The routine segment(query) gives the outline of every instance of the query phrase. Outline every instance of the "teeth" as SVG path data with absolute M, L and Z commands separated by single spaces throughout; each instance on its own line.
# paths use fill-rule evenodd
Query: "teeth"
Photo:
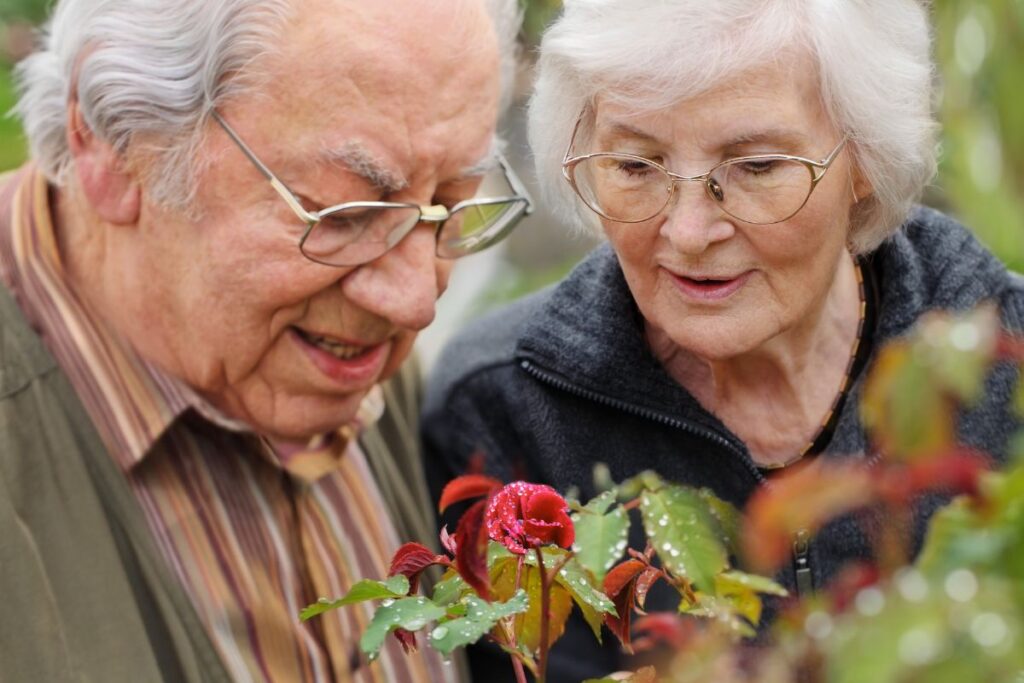
M 365 347 L 342 344 L 325 337 L 316 336 L 306 334 L 305 337 L 310 343 L 342 360 L 348 360 L 356 357 L 362 354 L 366 351 Z

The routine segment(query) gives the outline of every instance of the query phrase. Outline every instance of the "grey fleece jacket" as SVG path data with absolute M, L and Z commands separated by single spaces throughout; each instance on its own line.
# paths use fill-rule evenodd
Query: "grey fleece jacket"
M 547 483 L 562 491 L 576 485 L 585 499 L 593 494 L 592 471 L 595 462 L 607 463 L 616 481 L 650 468 L 670 480 L 710 489 L 741 508 L 766 478 L 751 460 L 744 444 L 665 372 L 644 343 L 641 318 L 613 251 L 606 245 L 598 248 L 561 283 L 478 320 L 458 335 L 441 357 L 428 386 L 423 423 L 427 474 L 436 498 L 445 480 L 465 472 L 474 454 L 483 454 L 487 470 L 505 479 L 522 478 Z M 1006 329 L 1024 333 L 1024 278 L 1011 273 L 960 224 L 933 210 L 917 208 L 903 228 L 868 258 L 878 291 L 870 361 L 885 342 L 905 334 L 922 315 L 933 310 L 965 311 L 987 300 L 997 302 Z M 1004 460 L 1011 434 L 1022 425 L 1010 408 L 1019 368 L 1002 363 L 988 376 L 984 401 L 960 415 L 957 427 L 960 441 Z M 885 520 L 862 515 L 835 520 L 816 535 L 806 554 L 794 559 L 810 567 L 813 586 L 819 588 L 847 561 L 871 556 L 867 533 Z M 870 445 L 857 411 L 866 373 L 862 371 L 850 390 L 824 458 L 865 458 Z M 604 675 L 619 664 L 609 648 L 584 657 L 577 651 L 570 659 L 552 659 L 552 680 L 577 681 L 588 675 Z M 918 501 L 913 511 L 915 548 L 919 548 L 927 518 L 948 498 L 933 494 Z M 792 590 L 798 586 L 792 565 L 778 578 Z M 473 660 L 480 680 L 494 680 L 479 667 L 492 665 L 478 654 Z

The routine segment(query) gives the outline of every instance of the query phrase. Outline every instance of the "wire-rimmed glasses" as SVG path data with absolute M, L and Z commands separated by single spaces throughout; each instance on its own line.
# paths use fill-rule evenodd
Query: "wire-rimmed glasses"
M 729 215 L 745 223 L 767 225 L 783 222 L 801 210 L 848 140 L 844 137 L 822 161 L 784 154 L 751 155 L 726 159 L 701 175 L 685 176 L 674 173 L 655 161 L 637 155 L 601 152 L 571 157 L 573 144 L 583 118 L 581 113 L 562 163 L 563 175 L 589 209 L 609 220 L 626 223 L 641 223 L 658 215 L 671 203 L 678 182 L 689 181 L 702 183 L 708 196 Z
M 532 212 L 533 206 L 527 191 L 504 158 L 499 154 L 497 160 L 512 196 L 476 197 L 460 202 L 450 209 L 442 205 L 424 206 L 403 202 L 363 201 L 346 202 L 315 211 L 307 210 L 292 191 L 270 171 L 215 109 L 212 116 L 306 226 L 298 245 L 302 254 L 310 260 L 329 266 L 352 267 L 373 261 L 398 244 L 421 222 L 436 223 L 436 254 L 441 258 L 452 259 L 480 251 L 496 243 L 508 235 L 522 217 Z

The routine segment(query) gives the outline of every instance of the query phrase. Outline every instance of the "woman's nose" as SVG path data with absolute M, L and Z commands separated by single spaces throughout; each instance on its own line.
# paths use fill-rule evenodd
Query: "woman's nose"
M 726 241 L 735 234 L 735 225 L 713 196 L 715 188 L 710 188 L 703 181 L 681 181 L 676 183 L 665 219 L 660 228 L 661 235 L 670 242 L 677 251 L 689 255 L 699 255 L 715 243 Z

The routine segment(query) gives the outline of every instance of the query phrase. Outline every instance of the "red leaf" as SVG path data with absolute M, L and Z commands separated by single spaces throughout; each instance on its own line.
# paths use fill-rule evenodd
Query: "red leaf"
M 487 544 L 488 538 L 484 522 L 487 500 L 485 499 L 473 504 L 463 515 L 458 524 L 455 535 L 456 550 L 455 565 L 460 576 L 485 600 L 490 600 L 490 583 L 487 565 Z
M 447 529 L 447 525 L 445 525 L 440 532 L 440 541 L 442 546 L 453 556 L 456 554 L 456 546 L 454 536 L 450 535 Z
M 405 653 L 409 654 L 417 651 L 417 646 L 415 633 L 398 627 L 393 633 L 400 643 Z
M 637 611 L 642 611 L 646 600 L 647 594 L 655 582 L 664 577 L 664 572 L 660 569 L 656 567 L 649 567 L 636 578 L 635 585 L 635 601 Z
M 388 576 L 392 576 L 400 573 L 406 576 L 410 583 L 410 593 L 415 593 L 418 589 L 418 583 L 420 575 L 425 568 L 438 564 L 448 566 L 450 562 L 447 557 L 435 554 L 429 549 L 418 543 L 411 542 L 405 544 L 398 549 L 392 559 Z
M 458 477 L 448 482 L 441 495 L 439 503 L 439 511 L 443 513 L 445 509 L 455 503 L 469 499 L 487 495 L 503 486 L 499 480 L 480 474 L 470 474 Z
M 625 650 L 632 652 L 630 629 L 632 614 L 636 601 L 636 590 L 637 578 L 646 572 L 650 566 L 639 560 L 631 559 L 623 562 L 616 566 L 606 575 L 603 585 L 604 592 L 613 601 L 618 616 L 605 615 L 604 619 L 607 626 L 621 641 Z

